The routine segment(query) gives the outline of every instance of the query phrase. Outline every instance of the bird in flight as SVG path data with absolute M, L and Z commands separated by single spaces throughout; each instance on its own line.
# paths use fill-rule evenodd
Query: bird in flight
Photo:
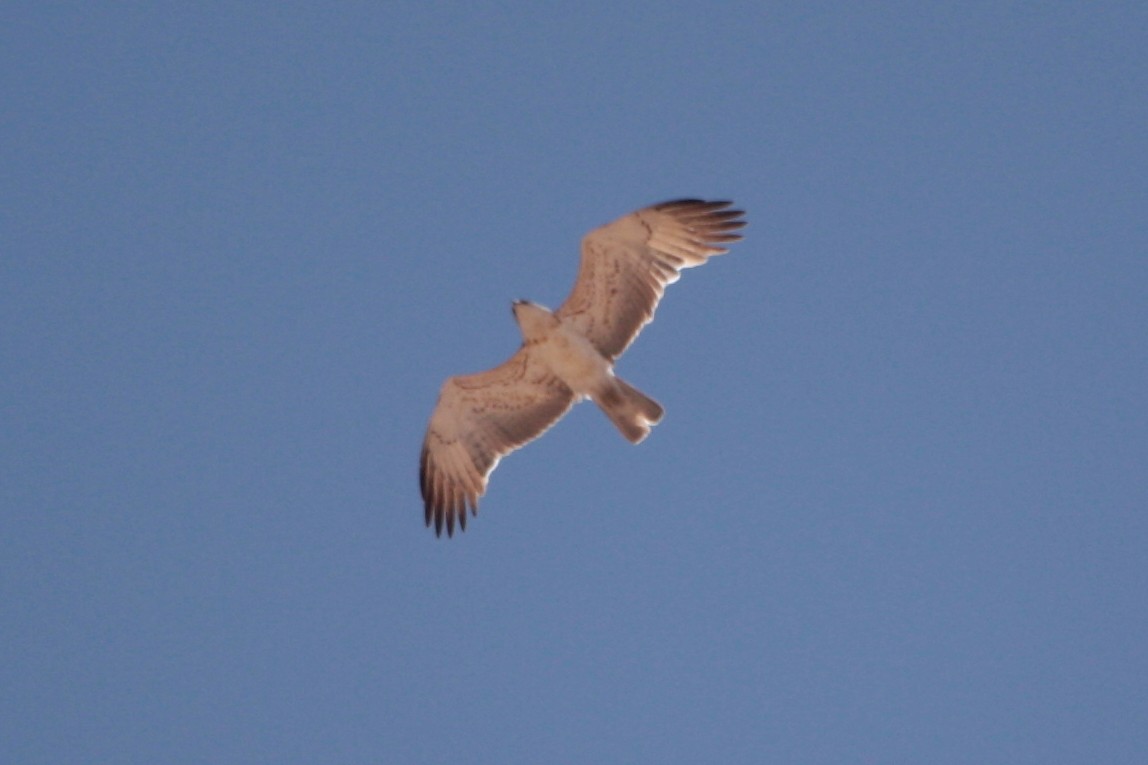
M 661 405 L 614 374 L 613 364 L 653 316 L 666 286 L 678 280 L 681 269 L 702 265 L 711 256 L 727 252 L 725 245 L 742 239 L 736 231 L 744 226 L 743 211 L 730 209 L 731 202 L 682 199 L 646 207 L 590 232 L 583 238 L 580 267 L 572 292 L 555 312 L 529 301 L 516 300 L 511 308 L 524 338 L 521 347 L 507 362 L 485 372 L 448 378 L 442 387 L 426 433 L 420 456 L 420 487 L 425 507 L 425 521 L 440 537 L 444 528 L 451 537 L 456 526 L 465 531 L 468 510 L 474 516 L 490 475 L 502 457 L 543 434 L 576 403 L 587 398 L 596 403 L 626 439 L 637 445 L 665 413 Z

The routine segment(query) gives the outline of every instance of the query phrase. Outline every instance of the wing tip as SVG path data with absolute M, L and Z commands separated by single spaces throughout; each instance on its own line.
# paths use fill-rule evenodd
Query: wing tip
M 670 216 L 682 227 L 691 244 L 702 256 L 698 262 L 686 265 L 700 265 L 707 257 L 729 253 L 728 245 L 743 240 L 743 235 L 738 231 L 747 225 L 744 210 L 730 209 L 734 203 L 729 200 L 718 200 L 710 201 L 694 198 L 681 198 L 653 205 L 650 209 Z
M 453 537 L 456 525 L 460 533 L 466 531 L 468 509 L 471 515 L 477 515 L 477 502 L 472 503 L 465 499 L 461 499 L 461 506 L 441 505 L 434 505 L 428 501 L 425 506 L 425 525 L 428 529 L 433 526 L 436 537 L 441 538 L 445 528 L 448 539 Z
M 457 525 L 459 533 L 465 532 L 468 518 L 468 511 L 471 516 L 477 516 L 477 500 L 467 497 L 461 497 L 456 500 L 457 504 L 450 505 L 444 504 L 434 504 L 428 499 L 425 504 L 425 525 L 428 529 L 433 526 L 436 538 L 441 538 L 445 529 L 447 538 L 452 538 Z
M 734 202 L 727 200 L 708 201 L 694 198 L 683 198 L 652 205 L 653 210 L 671 215 L 691 229 L 695 229 L 709 241 L 716 242 L 732 242 L 740 240 L 742 236 L 733 232 L 746 226 L 747 222 L 744 218 L 745 212 L 740 209 L 730 209 Z
M 676 198 L 652 205 L 653 209 L 661 211 L 688 210 L 699 213 L 718 213 L 728 217 L 744 215 L 744 211 L 738 210 L 725 210 L 735 204 L 730 200 L 705 200 L 698 198 Z
M 477 516 L 479 496 L 464 489 L 453 487 L 448 491 L 446 486 L 440 486 L 440 476 L 430 456 L 430 450 L 424 445 L 420 458 L 419 480 L 421 493 L 424 503 L 424 523 L 427 528 L 434 527 L 436 537 L 441 538 L 444 528 L 448 538 L 452 538 L 457 524 L 460 533 L 466 530 L 468 510 L 471 516 Z

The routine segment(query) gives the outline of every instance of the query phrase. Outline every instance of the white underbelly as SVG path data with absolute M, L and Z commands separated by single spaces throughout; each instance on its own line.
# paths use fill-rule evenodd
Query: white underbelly
M 559 330 L 544 342 L 540 343 L 537 349 L 541 357 L 550 368 L 554 375 L 560 379 L 578 395 L 587 396 L 601 388 L 602 383 L 612 374 L 611 366 L 585 338 L 573 333 Z

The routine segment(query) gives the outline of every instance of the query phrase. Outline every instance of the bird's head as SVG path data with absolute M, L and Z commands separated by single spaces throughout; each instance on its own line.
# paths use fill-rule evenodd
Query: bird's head
M 547 308 L 527 300 L 517 300 L 512 303 L 512 312 L 526 339 L 536 338 L 541 336 L 557 323 L 557 320 Z

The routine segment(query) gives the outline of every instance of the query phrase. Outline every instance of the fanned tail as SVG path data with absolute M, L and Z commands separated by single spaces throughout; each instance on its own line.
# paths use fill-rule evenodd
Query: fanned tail
M 592 397 L 595 402 L 610 419 L 626 439 L 635 444 L 639 443 L 649 434 L 651 427 L 659 422 L 664 414 L 664 408 L 655 401 L 620 378 L 611 377 L 608 383 Z

